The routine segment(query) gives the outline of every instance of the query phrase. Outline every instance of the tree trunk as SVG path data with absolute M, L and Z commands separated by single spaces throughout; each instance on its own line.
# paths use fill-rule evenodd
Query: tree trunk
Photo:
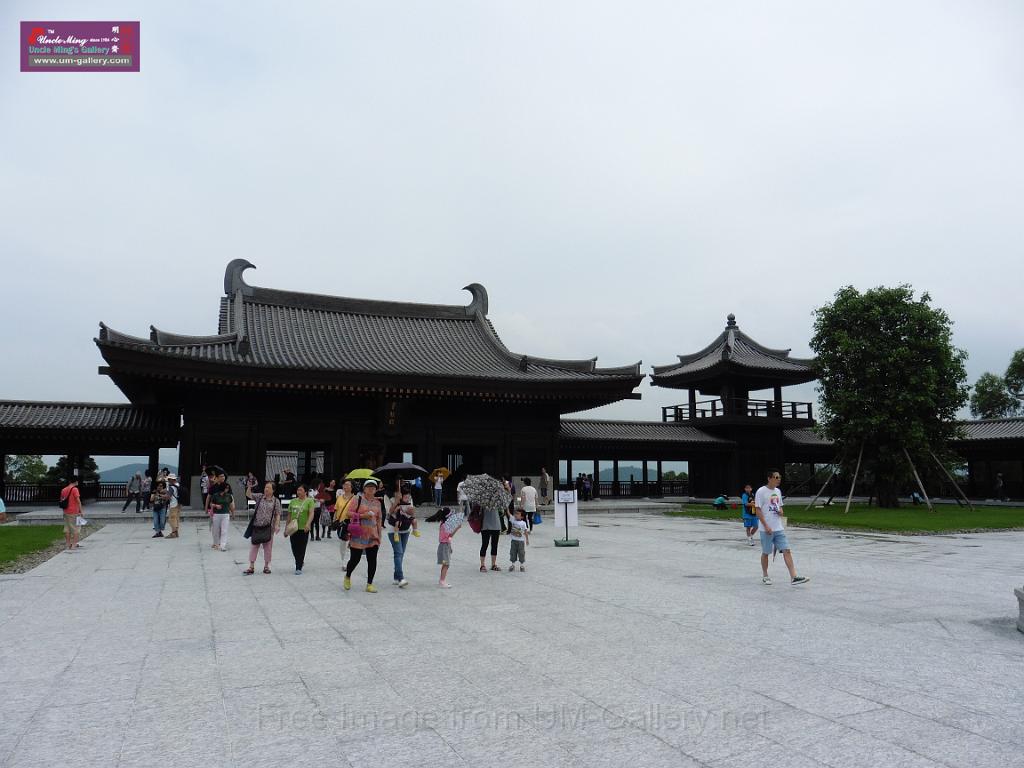
M 897 490 L 895 485 L 879 480 L 876 485 L 876 494 L 878 498 L 878 504 L 880 508 L 895 508 L 899 507 L 899 502 Z

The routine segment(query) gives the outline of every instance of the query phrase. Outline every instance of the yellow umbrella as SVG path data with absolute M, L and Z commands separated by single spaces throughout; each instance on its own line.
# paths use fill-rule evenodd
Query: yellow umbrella
M 449 477 L 451 473 L 449 469 L 445 467 L 437 467 L 429 474 L 429 480 L 434 483 L 439 476 L 444 482 Z

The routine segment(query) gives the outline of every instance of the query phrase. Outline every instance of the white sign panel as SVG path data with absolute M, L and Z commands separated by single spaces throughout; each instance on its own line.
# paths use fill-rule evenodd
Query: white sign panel
M 565 527 L 567 516 L 569 527 L 578 527 L 579 523 L 578 518 L 578 514 L 577 495 L 575 490 L 565 491 L 559 490 L 557 494 L 555 506 L 555 523 L 556 527 Z

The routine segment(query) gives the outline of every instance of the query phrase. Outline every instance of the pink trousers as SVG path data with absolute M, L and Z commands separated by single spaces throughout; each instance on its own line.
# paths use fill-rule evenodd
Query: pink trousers
M 260 544 L 251 544 L 250 548 L 249 559 L 250 563 L 255 563 L 260 547 L 263 547 L 264 557 L 264 566 L 268 568 L 271 562 L 273 543 L 273 536 L 268 542 Z

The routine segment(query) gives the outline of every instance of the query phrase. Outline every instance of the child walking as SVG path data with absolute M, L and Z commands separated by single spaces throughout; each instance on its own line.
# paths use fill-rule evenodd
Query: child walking
M 510 561 L 509 572 L 514 572 L 517 559 L 520 564 L 520 572 L 525 572 L 525 548 L 528 544 L 529 536 L 528 524 L 525 519 L 526 513 L 523 508 L 516 508 L 514 518 L 510 524 Z
M 452 513 L 449 511 L 439 525 L 439 542 L 437 550 L 437 563 L 441 566 L 440 571 L 439 588 L 447 589 L 451 587 L 446 578 L 448 573 L 452 552 L 453 551 L 451 542 L 454 536 L 461 528 L 461 523 L 450 532 L 446 526 L 447 519 Z

